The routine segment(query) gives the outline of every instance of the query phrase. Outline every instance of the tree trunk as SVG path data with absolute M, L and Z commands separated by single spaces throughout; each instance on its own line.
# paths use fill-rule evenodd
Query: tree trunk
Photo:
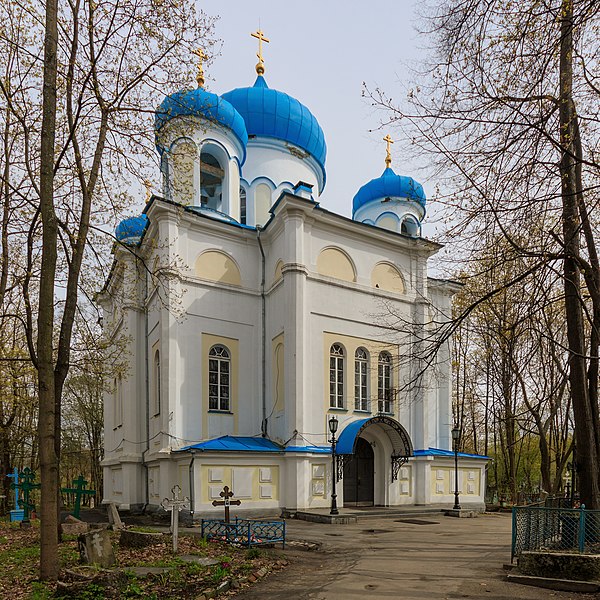
M 577 452 L 577 471 L 579 479 L 581 501 L 590 509 L 600 509 L 600 489 L 598 479 L 599 462 L 594 427 L 594 411 L 591 403 L 597 399 L 590 397 L 587 378 L 585 333 L 581 289 L 581 274 L 578 260 L 580 256 L 580 223 L 577 200 L 582 187 L 577 171 L 577 149 L 576 138 L 578 134 L 577 115 L 573 98 L 573 0 L 563 0 L 561 14 L 560 77 L 560 132 L 562 155 L 560 163 L 562 207 L 562 223 L 564 242 L 564 272 L 565 304 L 569 353 L 569 375 L 574 415 Z
M 58 576 L 58 507 L 59 467 L 55 443 L 55 387 L 53 357 L 54 308 L 54 292 L 57 257 L 57 222 L 54 204 L 54 163 L 57 93 L 57 0 L 47 0 L 45 29 L 40 170 L 40 206 L 42 221 L 42 250 L 38 316 L 37 355 L 36 359 L 38 375 L 39 403 L 38 433 L 41 480 L 41 503 L 40 507 L 41 533 L 40 578 L 44 580 L 56 580 Z

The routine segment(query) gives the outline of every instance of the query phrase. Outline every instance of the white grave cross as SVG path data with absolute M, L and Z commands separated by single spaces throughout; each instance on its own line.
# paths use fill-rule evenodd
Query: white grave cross
M 173 542 L 173 553 L 176 554 L 178 545 L 178 532 L 179 512 L 185 508 L 190 509 L 190 502 L 188 497 L 180 498 L 181 488 L 176 484 L 172 489 L 172 499 L 166 498 L 161 502 L 161 506 L 167 511 L 171 511 L 171 530 Z

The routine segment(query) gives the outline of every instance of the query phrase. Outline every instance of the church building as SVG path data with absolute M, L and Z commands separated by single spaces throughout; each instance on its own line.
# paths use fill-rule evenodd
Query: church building
M 117 225 L 113 268 L 98 301 L 102 308 L 105 337 L 111 347 L 107 368 L 112 382 L 105 396 L 104 502 L 116 502 L 123 509 L 157 509 L 176 483 L 190 499 L 193 515 L 210 514 L 224 486 L 228 486 L 243 509 L 254 513 L 328 508 L 335 477 L 338 506 L 452 505 L 454 501 L 454 455 L 452 451 L 451 368 L 448 342 L 442 343 L 434 354 L 427 349 L 441 322 L 448 320 L 457 283 L 428 276 L 428 261 L 442 246 L 421 237 L 421 224 L 427 212 L 423 187 L 409 176 L 397 174 L 391 167 L 389 135 L 383 173 L 364 184 L 351 200 L 352 218 L 333 213 L 318 202 L 326 183 L 326 135 L 312 112 L 297 99 L 267 86 L 262 51 L 264 34 L 260 31 L 256 82 L 219 95 L 206 91 L 201 63 L 195 88 L 168 95 L 155 112 L 156 147 L 161 159 L 162 194 L 150 195 L 143 213 Z M 459 453 L 459 491 L 462 506 L 483 510 L 486 458 Z M 337 443 L 332 454 L 332 429 Z

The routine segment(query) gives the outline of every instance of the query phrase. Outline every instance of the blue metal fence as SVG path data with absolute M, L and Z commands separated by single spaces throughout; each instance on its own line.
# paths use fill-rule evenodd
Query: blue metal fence
M 271 521 L 267 520 L 258 520 L 240 519 L 236 518 L 235 521 L 228 523 L 222 520 L 212 519 L 202 519 L 201 524 L 201 535 L 207 539 L 216 539 L 230 543 L 238 544 L 248 546 L 271 544 L 281 542 L 285 548 L 285 540 L 286 528 L 284 520 Z
M 531 550 L 566 551 L 575 551 L 581 553 L 600 553 L 600 511 L 587 510 L 583 504 L 579 509 L 551 508 L 544 506 L 536 506 L 514 507 L 512 511 L 512 537 L 511 562 L 524 551 Z

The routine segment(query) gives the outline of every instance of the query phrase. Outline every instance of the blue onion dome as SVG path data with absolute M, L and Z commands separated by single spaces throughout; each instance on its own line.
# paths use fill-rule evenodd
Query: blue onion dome
M 247 131 L 250 136 L 258 136 L 274 138 L 285 141 L 298 147 L 312 156 L 320 166 L 325 178 L 326 143 L 323 131 L 317 120 L 308 108 L 292 97 L 285 93 L 269 88 L 263 76 L 259 74 L 253 87 L 237 88 L 222 95 L 223 99 L 228 101 L 242 116 L 245 122 Z
M 398 175 L 388 166 L 379 178 L 373 179 L 361 187 L 353 199 L 353 214 L 362 206 L 374 200 L 382 200 L 386 198 L 404 198 L 418 202 L 424 209 L 426 202 L 426 197 L 422 185 L 410 177 Z
M 178 116 L 196 116 L 221 125 L 231 130 L 239 140 L 245 150 L 248 139 L 245 121 L 231 103 L 215 94 L 207 91 L 202 87 L 189 90 L 180 91 L 165 97 L 155 113 L 155 131 L 157 132 L 171 119 Z
M 142 215 L 130 217 L 121 221 L 117 226 L 115 230 L 115 235 L 118 241 L 127 245 L 137 245 L 139 244 L 148 225 L 149 221 L 146 214 L 140 214 Z

